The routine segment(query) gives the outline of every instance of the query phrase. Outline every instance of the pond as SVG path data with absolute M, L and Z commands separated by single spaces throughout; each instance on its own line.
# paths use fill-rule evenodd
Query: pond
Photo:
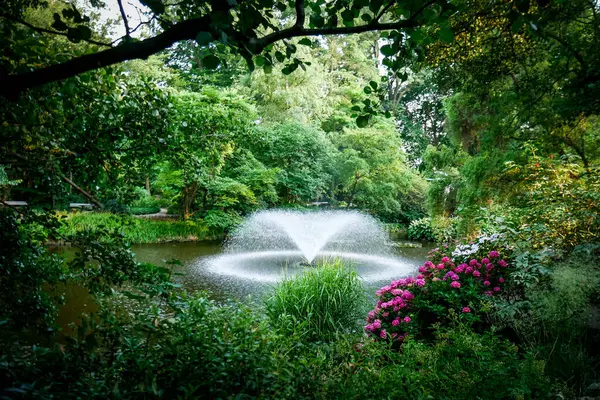
M 223 247 L 222 243 L 208 242 L 184 242 L 179 243 L 144 244 L 133 245 L 132 249 L 138 261 L 162 265 L 168 259 L 178 259 L 183 265 L 174 267 L 175 280 L 182 285 L 189 291 L 195 291 L 202 290 L 207 292 L 209 297 L 217 301 L 222 301 L 228 299 L 245 299 L 249 296 L 255 300 L 261 299 L 273 286 L 275 282 L 267 282 L 226 275 L 212 273 L 209 269 L 210 261 L 222 253 Z M 57 323 L 67 331 L 67 324 L 78 319 L 81 313 L 87 313 L 97 311 L 91 297 L 84 288 L 75 286 L 61 288 L 65 297 L 66 303 L 61 308 Z M 428 251 L 432 248 L 433 244 L 404 242 L 418 247 L 413 248 L 407 247 L 392 246 L 392 252 L 406 263 L 417 269 L 426 259 Z M 389 278 L 384 280 L 370 280 L 365 282 L 366 288 L 373 291 L 389 282 Z M 54 247 L 53 251 L 59 252 L 68 257 L 73 254 L 74 249 L 66 247 Z

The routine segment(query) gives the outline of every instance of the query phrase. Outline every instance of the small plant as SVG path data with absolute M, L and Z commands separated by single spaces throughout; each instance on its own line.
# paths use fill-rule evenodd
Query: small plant
M 303 339 L 313 341 L 332 339 L 336 334 L 350 331 L 356 327 L 361 313 L 360 306 L 364 299 L 364 288 L 357 273 L 344 264 L 339 260 L 334 260 L 305 271 L 301 275 L 287 279 L 277 285 L 274 292 L 266 301 L 267 315 L 271 322 L 272 326 L 283 333 L 301 332 Z

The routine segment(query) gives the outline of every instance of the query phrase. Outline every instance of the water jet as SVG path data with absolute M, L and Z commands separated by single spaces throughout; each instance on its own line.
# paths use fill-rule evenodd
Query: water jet
M 364 213 L 353 211 L 303 211 L 271 210 L 258 212 L 250 216 L 235 230 L 226 244 L 223 254 L 207 260 L 207 269 L 214 274 L 266 282 L 275 282 L 286 276 L 293 275 L 326 259 L 339 258 L 353 266 L 362 278 L 368 281 L 376 281 L 405 276 L 413 272 L 416 268 L 414 264 L 400 257 L 393 255 L 387 233 L 374 218 Z

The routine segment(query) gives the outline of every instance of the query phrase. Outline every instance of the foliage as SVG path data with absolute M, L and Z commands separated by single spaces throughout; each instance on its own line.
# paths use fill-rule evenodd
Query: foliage
M 133 215 L 139 215 L 154 214 L 160 212 L 160 207 L 130 207 L 129 212 Z
M 418 269 L 420 273 L 416 278 L 410 277 L 396 280 L 376 291 L 378 299 L 375 309 L 368 314 L 366 329 L 368 334 L 376 338 L 396 344 L 402 343 L 408 335 L 420 338 L 430 338 L 434 324 L 448 324 L 453 318 L 470 325 L 480 324 L 473 329 L 481 330 L 485 321 L 485 315 L 490 307 L 486 298 L 499 294 L 507 276 L 512 270 L 498 252 L 493 250 L 479 259 L 461 256 L 452 259 L 438 249 L 433 249 L 428 261 Z
M 219 236 L 219 232 L 213 232 L 203 221 L 182 221 L 156 220 L 144 218 L 136 218 L 126 215 L 118 216 L 107 213 L 78 213 L 67 215 L 64 225 L 61 229 L 61 233 L 67 240 L 80 232 L 88 231 L 92 233 L 104 228 L 112 229 L 122 233 L 130 243 L 155 243 L 173 241 L 209 240 Z
M 431 218 L 425 217 L 411 222 L 408 228 L 408 238 L 414 240 L 422 240 L 434 242 L 435 238 L 431 222 Z
M 364 289 L 359 277 L 354 271 L 339 260 L 332 260 L 316 266 L 304 272 L 300 275 L 286 279 L 275 287 L 273 294 L 266 301 L 266 313 L 273 328 L 285 335 L 296 333 L 301 341 L 320 341 L 329 340 L 339 334 L 351 332 L 356 328 L 361 311 L 361 305 L 364 298 Z
M 577 247 L 570 253 L 562 257 L 551 257 L 547 254 L 527 253 L 519 254 L 516 259 L 518 263 L 509 278 L 527 289 L 519 293 L 513 290 L 513 295 L 497 304 L 492 315 L 495 324 L 512 332 L 525 348 L 539 352 L 547 360 L 547 369 L 552 375 L 569 382 L 579 396 L 584 395 L 586 389 L 598 376 L 597 368 L 600 355 L 597 351 L 599 339 L 594 332 L 593 308 L 598 304 L 598 288 L 600 284 L 600 273 L 595 265 L 595 261 L 598 255 L 598 245 L 587 245 Z M 522 280 L 526 273 L 529 279 Z

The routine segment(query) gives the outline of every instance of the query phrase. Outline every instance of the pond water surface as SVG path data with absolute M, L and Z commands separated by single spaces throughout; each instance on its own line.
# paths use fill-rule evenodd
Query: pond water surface
M 223 247 L 221 243 L 209 242 L 185 242 L 179 243 L 145 244 L 133 245 L 132 249 L 138 261 L 162 265 L 169 259 L 178 259 L 182 265 L 174 267 L 174 279 L 189 291 L 206 291 L 209 297 L 217 301 L 222 301 L 228 299 L 250 299 L 259 300 L 273 288 L 273 282 L 262 282 L 236 277 L 219 275 L 209 272 L 206 261 L 222 253 Z M 74 286 L 60 288 L 65 297 L 66 303 L 61 309 L 57 323 L 65 329 L 68 322 L 77 320 L 81 313 L 87 313 L 96 311 L 96 307 L 86 289 Z M 421 247 L 410 248 L 400 247 L 393 247 L 394 254 L 413 266 L 415 271 L 426 259 L 428 251 L 434 246 L 430 244 L 416 244 Z M 374 291 L 383 285 L 388 284 L 390 280 L 364 282 L 368 291 Z M 60 247 L 53 249 L 68 257 L 72 255 L 74 250 L 68 247 Z

